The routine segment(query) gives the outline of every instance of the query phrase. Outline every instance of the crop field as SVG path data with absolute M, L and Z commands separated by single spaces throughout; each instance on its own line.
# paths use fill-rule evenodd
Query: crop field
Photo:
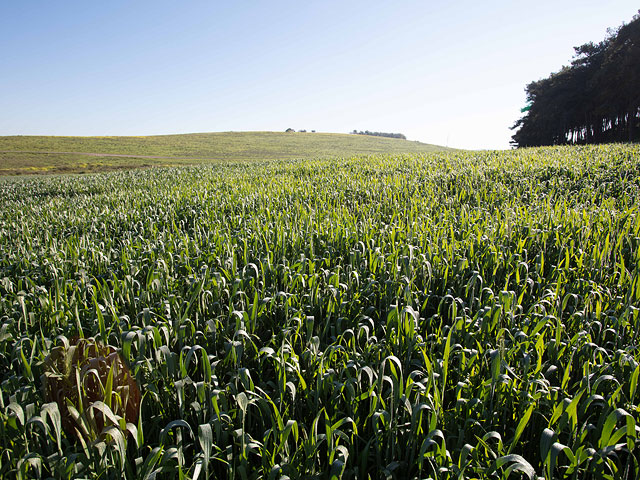
M 528 149 L 504 152 L 447 152 L 318 160 L 280 160 L 121 171 L 79 176 L 27 177 L 0 181 L 0 478 L 261 478 L 618 479 L 640 479 L 640 146 L 613 146 Z
M 444 147 L 406 140 L 371 136 L 328 133 L 238 132 L 219 132 L 193 134 L 123 137 L 0 136 L 0 175 L 90 173 L 155 166 L 171 166 L 269 160 L 331 158 L 378 154 L 420 153 L 451 150 Z

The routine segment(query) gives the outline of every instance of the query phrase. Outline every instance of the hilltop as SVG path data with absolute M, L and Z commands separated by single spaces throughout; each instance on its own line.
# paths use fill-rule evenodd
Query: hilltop
M 119 136 L 97 137 L 63 136 L 0 136 L 0 175 L 9 175 L 31 173 L 78 173 L 146 167 L 217 162 L 253 161 L 280 159 L 300 159 L 350 157 L 356 155 L 419 153 L 450 150 L 445 147 L 400 139 L 359 135 L 326 133 L 228 132 L 146 136 Z

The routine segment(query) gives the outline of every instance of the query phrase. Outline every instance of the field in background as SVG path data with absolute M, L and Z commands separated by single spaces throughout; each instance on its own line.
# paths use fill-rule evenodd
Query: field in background
M 460 152 L 320 160 L 282 160 L 115 172 L 80 176 L 31 176 L 0 183 L 0 476 L 74 478 L 401 478 L 603 478 L 631 480 L 639 478 L 640 366 L 640 147 L 624 145 L 468 153 Z M 100 346 L 78 355 L 77 337 L 93 338 Z M 135 401 L 123 361 L 139 386 L 141 402 Z M 50 385 L 66 393 L 55 402 Z
M 0 175 L 11 175 L 41 173 L 83 173 L 154 166 L 164 166 L 222 162 L 349 157 L 356 155 L 420 153 L 449 150 L 444 147 L 398 139 L 357 135 L 319 133 L 232 132 L 134 137 L 78 137 L 22 136 L 0 137 Z

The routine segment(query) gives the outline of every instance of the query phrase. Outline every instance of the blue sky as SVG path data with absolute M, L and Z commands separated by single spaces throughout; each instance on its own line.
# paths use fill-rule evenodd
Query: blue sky
M 524 86 L 569 64 L 575 45 L 604 39 L 608 27 L 616 27 L 636 14 L 640 5 L 633 1 L 604 0 L 518 2 L 514 1 L 328 1 L 318 2 L 260 1 L 224 2 L 202 1 L 4 1 L 0 2 L 0 135 L 33 134 L 62 135 L 140 135 L 189 132 L 302 129 L 346 133 L 354 129 L 405 133 L 412 140 L 471 149 L 508 148 L 512 126 L 525 102 Z

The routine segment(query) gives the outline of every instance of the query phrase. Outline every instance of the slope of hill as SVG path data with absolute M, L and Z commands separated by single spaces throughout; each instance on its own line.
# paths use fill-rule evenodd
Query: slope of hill
M 235 132 L 127 137 L 0 136 L 0 174 L 49 173 L 74 173 L 164 165 L 281 159 L 347 157 L 356 155 L 417 153 L 449 150 L 444 147 L 399 139 L 345 134 L 319 133 Z

